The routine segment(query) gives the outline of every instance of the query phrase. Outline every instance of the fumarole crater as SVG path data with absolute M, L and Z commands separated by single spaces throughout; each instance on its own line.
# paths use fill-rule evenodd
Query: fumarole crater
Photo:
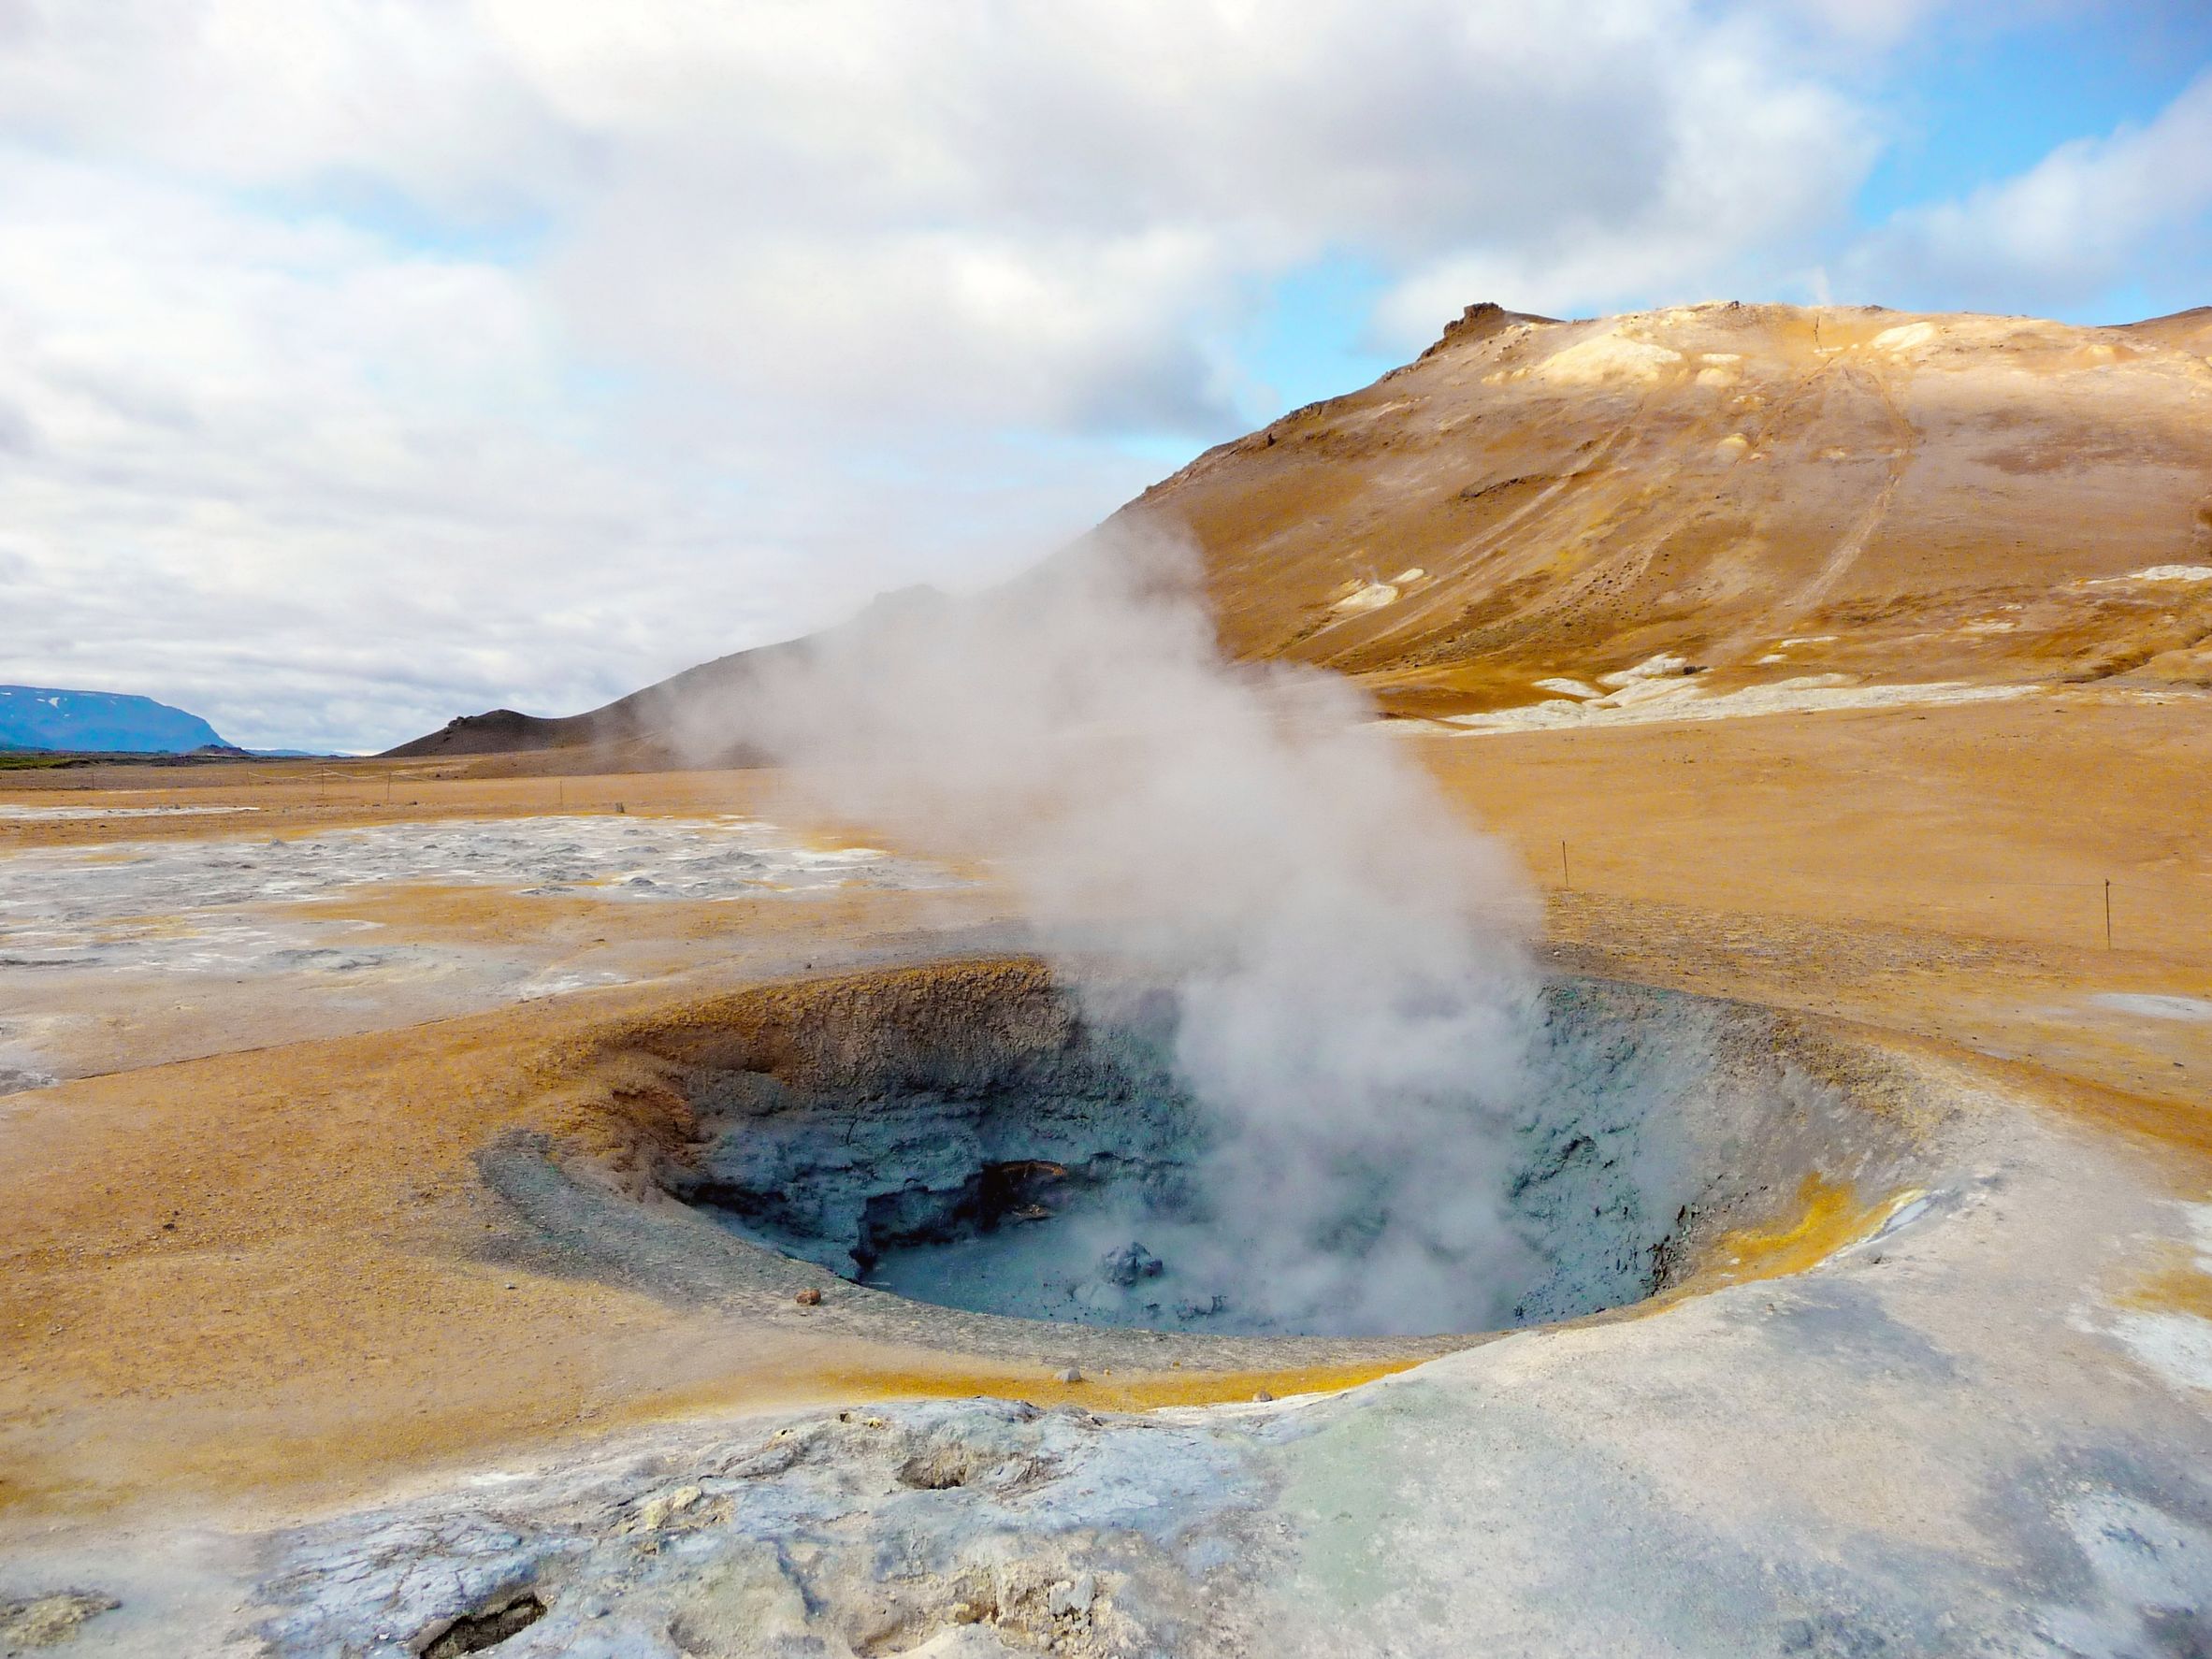
M 1462 1158 L 1485 1216 L 1459 1251 L 1430 1247 L 1412 1263 L 1387 1249 L 1392 1208 L 1412 1184 L 1391 1167 L 1361 1168 L 1355 1147 L 1332 1160 L 1327 1201 L 1290 1249 L 1233 1185 L 1235 1125 L 1222 1124 L 1177 1080 L 1175 997 L 1135 982 L 1070 992 L 1041 963 L 1019 959 L 933 964 L 760 989 L 715 1018 L 633 1035 L 688 1109 L 688 1144 L 655 1167 L 659 1188 L 751 1247 L 918 1304 L 1031 1320 L 1232 1337 L 1435 1334 L 1573 1319 L 1654 1295 L 1729 1227 L 1772 1223 L 1810 1180 L 1878 1191 L 1908 1183 L 1918 1137 L 1880 1062 L 1768 1011 L 1587 978 L 1548 982 L 1531 1013 L 1520 1097 L 1504 1116 L 1468 1104 L 1465 1147 L 1436 1146 L 1435 1159 Z

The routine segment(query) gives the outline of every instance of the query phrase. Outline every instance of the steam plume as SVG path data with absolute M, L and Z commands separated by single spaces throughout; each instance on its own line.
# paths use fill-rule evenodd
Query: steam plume
M 1534 907 L 1508 853 L 1459 821 L 1349 683 L 1306 669 L 1224 664 L 1186 550 L 1161 539 L 1102 536 L 1019 583 L 976 599 L 882 606 L 774 669 L 744 715 L 754 738 L 799 767 L 817 801 L 939 850 L 989 859 L 1014 886 L 1063 979 L 1101 995 L 1100 947 L 1176 997 L 1175 1068 L 1207 1117 L 1214 1147 L 1196 1176 L 1212 1222 L 1183 1248 L 1217 1259 L 1178 1264 L 1234 1276 L 1249 1313 L 1278 1322 L 1342 1331 L 1473 1329 L 1496 1320 L 1527 1263 L 1504 1211 L 1506 1117 L 1525 1089 L 1525 1037 L 1536 979 L 1523 945 Z

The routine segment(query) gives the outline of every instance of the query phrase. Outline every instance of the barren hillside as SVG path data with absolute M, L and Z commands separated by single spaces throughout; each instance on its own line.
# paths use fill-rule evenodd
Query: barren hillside
M 2205 684 L 2212 673 L 2212 308 L 2123 327 L 2086 328 L 2022 319 L 1714 304 L 1593 321 L 1554 324 L 1477 305 L 1417 362 L 1355 394 L 1308 408 L 1207 454 L 1123 512 L 1186 528 L 1203 547 L 1225 643 L 1240 657 L 1292 657 L 1359 675 L 1395 707 L 1440 712 L 1508 706 L 1578 694 L 1541 681 L 1597 683 L 1665 655 L 1713 674 L 1707 690 L 1826 675 L 1879 683 L 2089 680 L 2120 674 Z
M 2083 327 L 2023 319 L 1720 303 L 1591 321 L 1555 322 L 1475 305 L 1416 363 L 1208 453 L 1115 516 L 1191 535 L 1201 548 L 1224 644 L 1237 657 L 1308 661 L 1358 677 L 1394 712 L 1449 715 L 1504 709 L 1655 714 L 1864 699 L 1885 686 L 1974 688 L 2122 678 L 2156 685 L 2212 684 L 2212 307 L 2121 327 Z M 652 754 L 680 704 L 743 695 L 764 654 L 745 652 L 701 666 L 592 713 L 553 721 L 495 710 L 392 751 L 412 757 L 577 747 Z

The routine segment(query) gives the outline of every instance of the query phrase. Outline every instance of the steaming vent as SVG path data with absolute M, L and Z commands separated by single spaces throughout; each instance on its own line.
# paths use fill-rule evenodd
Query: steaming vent
M 904 971 L 806 988 L 716 1042 L 684 1041 L 673 1078 L 699 1118 L 699 1153 L 660 1176 L 667 1190 L 745 1241 L 916 1303 L 1030 1319 L 1221 1336 L 1401 1335 L 1476 1332 L 1577 1317 L 1650 1296 L 1715 1228 L 1774 1212 L 1815 1167 L 1843 1181 L 1901 1182 L 1904 1147 L 1884 1122 L 1783 1052 L 1770 1017 L 1699 1000 L 1594 981 L 1553 981 L 1540 992 L 1511 1106 L 1501 1114 L 1478 1089 L 1423 1113 L 1425 1143 L 1409 1147 L 1356 1124 L 1318 1157 L 1287 1161 L 1199 1104 L 1178 1080 L 1180 1004 L 1173 995 L 1128 984 L 1075 997 L 1034 963 L 990 963 Z

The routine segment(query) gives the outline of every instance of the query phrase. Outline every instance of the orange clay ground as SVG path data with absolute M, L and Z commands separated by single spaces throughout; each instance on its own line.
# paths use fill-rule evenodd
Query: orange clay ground
M 510 1219 L 475 1178 L 471 1154 L 515 1125 L 574 1128 L 582 1087 L 562 1060 L 592 1025 L 881 944 L 911 954 L 937 934 L 1004 914 L 1003 900 L 984 882 L 948 893 L 845 893 L 796 902 L 594 904 L 470 889 L 361 889 L 333 910 L 402 937 L 493 940 L 549 954 L 617 951 L 634 984 L 441 1017 L 351 1014 L 305 1030 L 281 1007 L 134 1004 L 108 1010 L 106 1074 L 0 1100 L 0 1506 L 19 1521 L 160 1496 L 292 1505 L 646 1419 L 808 1401 L 989 1392 L 1125 1407 L 1335 1385 L 1352 1376 L 1106 1375 L 1068 1387 L 1039 1367 L 962 1368 L 941 1355 L 822 1337 L 800 1308 L 769 1322 L 678 1312 L 643 1295 L 500 1265 L 494 1247 Z M 2204 1198 L 2212 1168 L 2212 1022 L 2091 1001 L 2111 994 L 2212 1000 L 2212 728 L 2186 708 L 2102 701 L 2087 691 L 2009 703 L 1486 737 L 1398 731 L 1473 818 L 1511 840 L 1547 896 L 1549 945 L 1565 966 L 1830 1016 L 1995 1067 L 2062 1110 L 2161 1145 L 2177 1194 Z M 569 777 L 494 756 L 435 767 L 366 762 L 108 770 L 0 778 L 0 802 L 256 804 L 257 816 L 0 821 L 0 850 L 173 836 L 282 835 L 379 821 L 612 810 L 656 815 L 763 811 L 776 780 L 751 772 Z M 1773 1245 L 1785 1265 L 1803 1226 L 1780 1218 Z

